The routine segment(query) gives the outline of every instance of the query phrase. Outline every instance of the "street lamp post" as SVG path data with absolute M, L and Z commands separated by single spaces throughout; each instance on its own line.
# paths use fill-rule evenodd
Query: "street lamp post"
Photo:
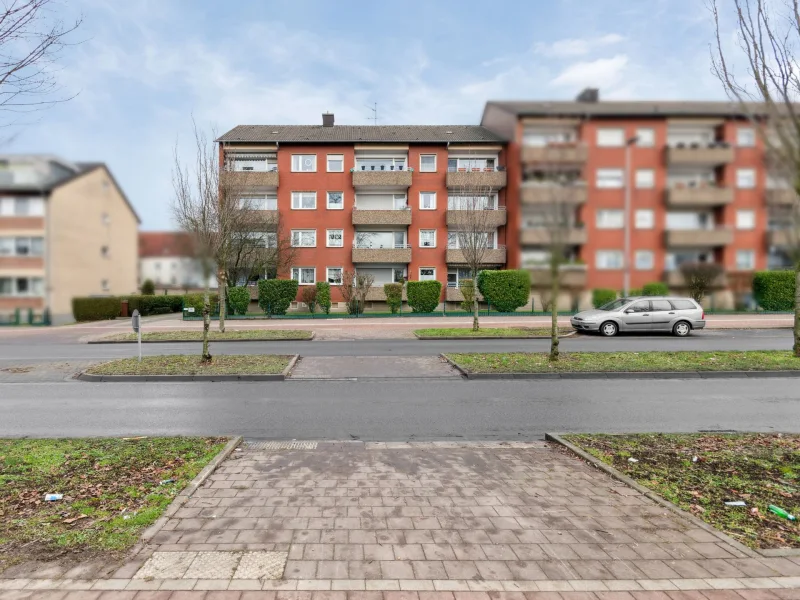
M 624 216 L 624 220 L 623 279 L 623 296 L 628 296 L 630 289 L 631 263 L 630 255 L 631 251 L 631 148 L 638 140 L 638 135 L 630 138 L 626 141 L 625 154 L 625 177 Z

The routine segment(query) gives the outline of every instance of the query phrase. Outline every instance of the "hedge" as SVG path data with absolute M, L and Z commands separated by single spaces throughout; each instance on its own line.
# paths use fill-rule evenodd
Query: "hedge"
M 471 279 L 463 279 L 459 281 L 459 288 L 460 288 L 464 299 L 460 305 L 464 311 L 472 313 L 474 310 L 474 305 L 473 305 L 475 293 L 474 286 L 474 281 Z
M 122 297 L 121 300 L 127 300 L 128 304 L 128 311 L 131 315 L 134 310 L 138 310 L 141 316 L 145 316 L 172 313 L 178 313 L 182 311 L 185 298 L 181 295 L 137 295 L 133 296 Z
M 384 285 L 384 291 L 386 295 L 388 305 L 392 314 L 396 314 L 400 309 L 402 305 L 402 298 L 403 284 L 399 283 L 388 283 Z
M 191 314 L 195 316 L 202 316 L 204 301 L 204 293 L 191 293 L 183 296 L 183 308 L 194 308 L 194 310 Z M 219 295 L 216 293 L 210 293 L 209 296 L 211 314 L 218 314 L 219 308 Z
M 642 296 L 664 296 L 669 295 L 669 288 L 665 283 L 661 282 L 652 282 L 644 285 L 642 289 Z
M 478 273 L 478 289 L 486 301 L 499 312 L 515 312 L 517 308 L 524 306 L 529 300 L 531 283 L 529 271 L 523 270 L 485 270 Z
M 618 297 L 615 291 L 611 289 L 601 288 L 592 290 L 592 303 L 595 308 L 598 308 L 613 301 Z
M 434 281 L 409 281 L 407 284 L 407 293 L 408 303 L 413 312 L 424 313 L 429 313 L 434 311 L 440 302 L 442 286 L 441 282 L 433 280 Z
M 250 302 L 250 290 L 247 286 L 228 287 L 227 294 L 229 311 L 235 314 L 244 315 L 247 313 Z
M 77 297 L 72 299 L 72 309 L 75 320 L 79 322 L 113 319 L 120 316 L 121 308 L 121 299 L 118 297 Z
M 789 311 L 795 308 L 795 292 L 796 276 L 794 271 L 786 270 L 784 271 L 763 271 L 754 273 L 752 286 L 754 298 L 761 308 L 768 311 Z
M 327 282 L 317 282 L 316 287 L 317 293 L 316 297 L 317 303 L 322 311 L 326 314 L 330 314 L 331 305 L 330 284 Z
M 258 302 L 260 307 L 269 315 L 285 315 L 291 304 L 296 298 L 299 285 L 297 281 L 292 279 L 270 279 L 266 280 L 260 280 L 258 284 Z
M 150 279 L 146 279 L 143 283 L 141 289 L 141 295 L 155 295 L 155 287 L 154 282 Z

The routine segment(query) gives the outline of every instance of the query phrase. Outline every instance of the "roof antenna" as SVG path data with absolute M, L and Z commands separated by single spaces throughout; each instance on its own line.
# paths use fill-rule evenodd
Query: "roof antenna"
M 376 102 L 372 105 L 374 106 L 366 105 L 370 110 L 371 110 L 373 115 L 372 117 L 368 117 L 368 120 L 373 120 L 373 125 L 377 125 L 378 121 L 377 102 Z

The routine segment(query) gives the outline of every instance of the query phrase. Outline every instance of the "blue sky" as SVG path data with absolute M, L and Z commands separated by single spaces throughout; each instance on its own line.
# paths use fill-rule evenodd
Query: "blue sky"
M 27 118 L 6 151 L 55 153 L 72 160 L 105 160 L 142 217 L 142 229 L 171 229 L 170 211 L 172 154 L 175 147 L 189 160 L 192 115 L 203 130 L 222 133 L 238 124 L 319 123 L 323 111 L 334 111 L 338 124 L 369 124 L 370 104 L 378 102 L 379 124 L 478 124 L 486 99 L 570 99 L 585 86 L 596 86 L 604 99 L 724 99 L 724 92 L 710 71 L 709 44 L 713 38 L 713 24 L 704 0 L 503 0 L 485 1 L 405 0 L 401 2 L 306 0 L 238 0 L 234 3 L 205 0 L 60 0 L 64 17 L 82 13 L 81 44 L 65 51 L 58 76 L 65 93 L 77 93 L 77 98 Z

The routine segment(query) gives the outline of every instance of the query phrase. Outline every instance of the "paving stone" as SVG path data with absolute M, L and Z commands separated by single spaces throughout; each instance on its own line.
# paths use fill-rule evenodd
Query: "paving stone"
M 187 570 L 181 577 L 185 578 L 202 579 L 231 579 L 242 554 L 235 552 L 199 552 L 196 556 Z
M 195 552 L 155 552 L 134 575 L 134 579 L 144 579 L 148 578 L 161 579 L 178 579 L 182 578 L 197 555 Z

